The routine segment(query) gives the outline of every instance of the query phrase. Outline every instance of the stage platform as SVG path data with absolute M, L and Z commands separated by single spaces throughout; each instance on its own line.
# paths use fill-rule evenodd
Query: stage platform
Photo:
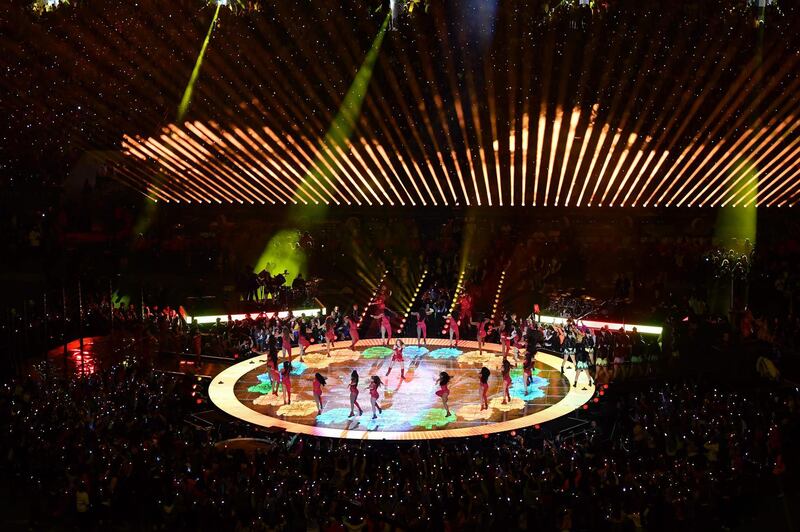
M 500 344 L 486 344 L 481 355 L 476 341 L 462 341 L 454 349 L 446 339 L 430 339 L 427 346 L 417 347 L 416 339 L 404 338 L 405 379 L 401 380 L 398 362 L 387 378 L 386 373 L 391 357 L 391 350 L 382 346 L 380 339 L 361 340 L 353 351 L 348 340 L 337 342 L 330 358 L 326 356 L 325 346 L 310 346 L 302 363 L 294 347 L 291 405 L 284 405 L 280 391 L 274 396 L 267 375 L 266 356 L 258 356 L 232 365 L 214 377 L 209 388 L 209 398 L 219 409 L 243 421 L 300 434 L 337 438 L 376 440 L 416 440 L 467 437 L 514 430 L 543 423 L 571 413 L 592 399 L 595 390 L 584 373 L 575 387 L 570 386 L 576 372 L 570 363 L 564 374 L 560 374 L 561 358 L 542 352 L 537 353 L 533 382 L 526 393 L 523 386 L 522 357 L 512 371 L 511 403 L 502 404 L 501 349 Z M 364 415 L 349 417 L 349 390 L 350 374 L 354 369 L 360 374 L 359 402 L 364 410 Z M 384 383 L 378 400 L 384 412 L 373 421 L 367 385 L 371 375 L 379 375 Z M 447 371 L 451 376 L 449 403 L 452 416 L 446 417 L 440 398 L 434 394 L 438 388 L 435 381 L 441 371 Z M 483 365 L 493 372 L 489 382 L 489 410 L 480 410 L 478 373 Z M 323 392 L 323 413 L 318 415 L 312 392 L 312 379 L 317 371 L 328 379 Z M 515 363 L 512 350 L 509 361 Z

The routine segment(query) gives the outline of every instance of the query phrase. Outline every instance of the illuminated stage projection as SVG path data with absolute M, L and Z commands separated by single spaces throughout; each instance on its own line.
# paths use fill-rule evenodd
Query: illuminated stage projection
M 246 422 L 302 434 L 347 439 L 411 440 L 465 437 L 521 429 L 567 415 L 591 400 L 595 389 L 582 374 L 576 387 L 569 385 L 575 374 L 570 364 L 561 375 L 561 358 L 541 352 L 537 353 L 534 375 L 526 393 L 523 381 L 522 358 L 518 359 L 511 372 L 510 402 L 503 403 L 500 344 L 487 344 L 480 353 L 476 342 L 464 341 L 454 348 L 446 339 L 430 339 L 427 346 L 417 347 L 415 340 L 405 339 L 404 360 L 405 374 L 402 380 L 399 363 L 386 375 L 391 358 L 391 349 L 383 346 L 378 339 L 362 340 L 353 351 L 348 341 L 337 342 L 330 358 L 326 354 L 324 346 L 311 346 L 301 364 L 297 353 L 293 358 L 291 384 L 292 404 L 284 404 L 281 390 L 274 390 L 266 367 L 266 356 L 258 356 L 229 367 L 214 378 L 209 388 L 209 398 L 220 409 Z M 378 375 L 383 381 L 378 404 L 384 411 L 373 420 L 367 386 L 372 375 Z M 441 400 L 435 393 L 439 388 L 435 381 L 442 370 L 451 376 L 449 402 L 451 415 L 447 416 Z M 350 374 L 354 369 L 360 374 L 358 401 L 364 413 L 350 417 Z M 491 370 L 488 397 L 488 409 L 480 410 L 479 371 L 484 366 Z M 318 414 L 312 391 L 312 380 L 317 371 L 328 379 L 322 394 L 323 412 Z M 508 361 L 515 363 L 512 352 Z

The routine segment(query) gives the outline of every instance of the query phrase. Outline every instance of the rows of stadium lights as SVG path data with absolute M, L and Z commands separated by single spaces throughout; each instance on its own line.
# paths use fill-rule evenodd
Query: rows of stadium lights
M 363 310 L 360 318 L 359 319 L 359 324 L 363 321 L 369 309 L 374 303 L 381 288 L 388 274 L 388 269 L 384 271 L 384 272 L 378 282 L 376 288 L 372 294 L 369 301 Z
M 499 283 L 496 291 L 492 309 L 492 315 L 491 320 L 495 321 L 497 317 L 497 312 L 501 295 L 502 289 L 505 279 L 506 272 L 502 271 Z
M 460 273 L 448 313 L 451 315 L 454 312 L 459 300 L 459 298 L 462 292 L 464 284 L 465 270 L 462 270 Z M 441 334 L 445 334 L 449 329 L 449 319 L 445 324 Z
M 434 187 L 417 187 L 418 178 L 411 173 L 407 164 L 384 147 L 364 139 L 347 144 L 348 151 L 323 149 L 305 137 L 281 136 L 266 125 L 259 132 L 252 128 L 224 128 L 218 124 L 195 121 L 180 127 L 171 123 L 158 137 L 123 137 L 123 153 L 151 171 L 137 173 L 136 187 L 154 200 L 179 203 L 296 204 L 360 205 L 377 206 L 483 204 L 503 204 L 488 179 L 460 179 L 454 188 L 446 161 L 438 154 L 439 169 L 429 158 L 422 167 L 430 170 L 423 180 L 426 185 L 433 178 Z M 751 205 L 781 206 L 797 204 L 800 178 L 800 136 L 785 145 L 781 141 L 800 127 L 800 118 L 792 113 L 758 128 L 744 128 L 739 138 L 724 139 L 715 145 L 690 144 L 673 161 L 668 150 L 659 152 L 649 148 L 650 142 L 630 133 L 625 141 L 605 123 L 597 133 L 590 123 L 580 136 L 577 132 L 581 111 L 571 112 L 562 163 L 555 158 L 562 114 L 559 109 L 551 139 L 550 156 L 543 166 L 540 161 L 542 146 L 537 146 L 535 172 L 532 178 L 536 196 L 518 198 L 518 206 L 650 206 L 705 207 Z M 474 172 L 484 164 L 462 168 L 457 165 L 458 171 Z M 528 143 L 533 135 L 527 129 L 521 131 L 523 141 Z M 587 173 L 575 174 L 589 156 Z M 467 191 L 466 182 L 473 183 L 474 195 Z M 569 160 L 578 155 L 572 172 Z M 666 172 L 662 178 L 654 179 L 662 169 Z M 523 174 L 523 186 L 532 180 Z M 611 147 L 604 154 L 601 148 L 607 144 Z M 573 145 L 578 137 L 580 145 L 576 150 Z M 504 182 L 497 180 L 498 191 Z
M 401 325 L 396 332 L 396 334 L 401 334 L 403 331 L 408 318 L 411 312 L 414 303 L 422 287 L 428 272 L 428 269 L 424 270 L 420 279 L 416 286 L 410 301 L 405 310 Z
M 486 57 L 472 57 L 461 33 L 451 31 L 444 22 L 435 24 L 436 41 L 418 40 L 417 45 L 425 50 L 412 59 L 404 49 L 393 50 L 395 62 L 381 55 L 382 82 L 372 81 L 354 134 L 340 144 L 329 145 L 318 135 L 329 128 L 330 104 L 343 96 L 334 84 L 300 84 L 291 91 L 287 82 L 312 73 L 283 71 L 279 53 L 261 55 L 250 63 L 252 69 L 264 68 L 266 90 L 255 93 L 232 72 L 222 70 L 203 80 L 221 108 L 230 101 L 232 87 L 241 100 L 242 124 L 192 120 L 169 125 L 154 136 L 125 136 L 121 143 L 127 162 L 118 166 L 115 177 L 156 201 L 171 203 L 292 205 L 644 207 L 793 206 L 800 200 L 799 78 L 795 77 L 800 56 L 775 53 L 741 67 L 729 62 L 734 54 L 721 53 L 728 44 L 710 39 L 702 43 L 687 65 L 679 64 L 684 55 L 675 53 L 663 70 L 677 72 L 676 76 L 661 75 L 653 86 L 647 84 L 647 67 L 633 70 L 631 92 L 610 102 L 587 102 L 575 108 L 564 104 L 573 98 L 562 91 L 550 96 L 511 67 L 505 83 L 519 92 L 521 99 L 509 98 L 508 123 L 502 121 L 494 80 L 483 81 L 493 70 Z M 320 78 L 330 70 L 355 71 L 359 57 L 340 39 L 330 42 L 340 63 L 322 65 L 312 74 Z M 720 71 L 734 67 L 740 70 L 728 87 L 719 87 Z M 662 50 L 654 39 L 642 49 L 645 61 L 653 61 Z M 430 17 L 445 22 L 446 8 L 432 2 Z M 313 62 L 317 49 L 297 43 L 302 58 Z M 458 65 L 481 64 L 486 71 L 464 67 L 462 77 Z M 138 52 L 114 48 L 115 52 L 134 54 L 129 59 L 136 64 Z M 267 44 L 276 49 L 273 33 L 264 32 Z M 258 99 L 265 91 L 273 96 L 267 103 Z M 229 0 L 224 4 L 233 9 L 243 3 Z M 585 62 L 591 48 L 579 52 Z M 644 104 L 633 113 L 633 100 Z

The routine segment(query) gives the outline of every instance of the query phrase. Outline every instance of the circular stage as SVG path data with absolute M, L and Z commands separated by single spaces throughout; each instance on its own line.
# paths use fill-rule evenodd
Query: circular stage
M 355 350 L 351 350 L 349 341 L 336 342 L 331 357 L 327 357 L 324 346 L 315 345 L 309 348 L 302 363 L 293 348 L 292 399 L 291 405 L 284 405 L 280 391 L 275 395 L 267 374 L 266 356 L 257 356 L 228 367 L 214 378 L 209 388 L 209 397 L 216 406 L 232 416 L 257 425 L 282 429 L 295 433 L 336 438 L 386 440 L 417 440 L 474 436 L 529 427 L 569 414 L 591 399 L 595 390 L 583 374 L 575 388 L 570 385 L 576 374 L 571 363 L 561 375 L 561 358 L 542 352 L 537 353 L 533 380 L 526 393 L 524 388 L 521 355 L 512 371 L 511 402 L 502 404 L 501 349 L 500 344 L 486 344 L 481 355 L 475 341 L 462 341 L 454 349 L 446 339 L 429 339 L 427 346 L 417 347 L 415 339 L 404 338 L 405 378 L 401 380 L 399 362 L 386 377 L 392 350 L 384 347 L 379 339 L 360 340 Z M 373 421 L 367 384 L 371 375 L 378 375 L 384 382 L 378 403 L 384 412 Z M 447 371 L 451 376 L 449 403 L 452 416 L 446 417 L 440 398 L 434 394 L 438 388 L 435 381 L 441 371 Z M 363 415 L 350 417 L 349 390 L 350 374 L 354 369 L 359 373 L 359 402 L 364 410 Z M 480 410 L 478 374 L 483 365 L 493 372 L 489 382 L 489 410 Z M 328 379 L 322 395 L 323 413 L 318 415 L 312 392 L 312 379 L 317 371 Z M 515 363 L 512 350 L 508 361 Z

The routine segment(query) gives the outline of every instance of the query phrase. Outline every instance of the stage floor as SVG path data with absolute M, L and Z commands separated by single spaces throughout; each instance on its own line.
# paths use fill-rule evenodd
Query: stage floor
M 243 421 L 307 435 L 354 439 L 416 440 L 473 436 L 512 430 L 535 425 L 569 414 L 590 400 L 595 390 L 583 374 L 575 388 L 570 385 L 574 377 L 574 368 L 569 363 L 564 375 L 560 374 L 561 358 L 540 351 L 536 356 L 535 375 L 526 395 L 523 385 L 521 356 L 512 372 L 511 403 L 502 404 L 501 349 L 500 344 L 486 344 L 480 355 L 475 341 L 463 341 L 454 349 L 446 339 L 429 339 L 427 347 L 417 348 L 415 339 L 404 338 L 405 379 L 401 380 L 398 362 L 387 378 L 386 373 L 391 357 L 391 350 L 382 346 L 380 339 L 361 340 L 354 351 L 349 349 L 350 341 L 337 342 L 331 357 L 327 357 L 323 346 L 310 346 L 302 363 L 296 353 L 293 358 L 291 405 L 284 405 L 281 392 L 274 396 L 267 376 L 266 356 L 258 356 L 232 365 L 214 377 L 209 388 L 209 398 L 218 408 Z M 385 384 L 380 390 L 379 404 L 384 411 L 373 421 L 367 388 L 370 375 L 379 375 Z M 451 376 L 449 404 L 452 416 L 446 417 L 440 398 L 434 394 L 438 388 L 435 381 L 441 371 L 447 371 Z M 349 393 L 350 372 L 356 370 L 360 377 L 358 400 L 365 413 L 350 418 Z M 480 411 L 478 375 L 482 365 L 493 371 L 489 383 L 489 410 Z M 322 395 L 323 413 L 318 415 L 312 392 L 312 378 L 317 371 L 328 379 Z M 508 360 L 514 363 L 513 351 Z

